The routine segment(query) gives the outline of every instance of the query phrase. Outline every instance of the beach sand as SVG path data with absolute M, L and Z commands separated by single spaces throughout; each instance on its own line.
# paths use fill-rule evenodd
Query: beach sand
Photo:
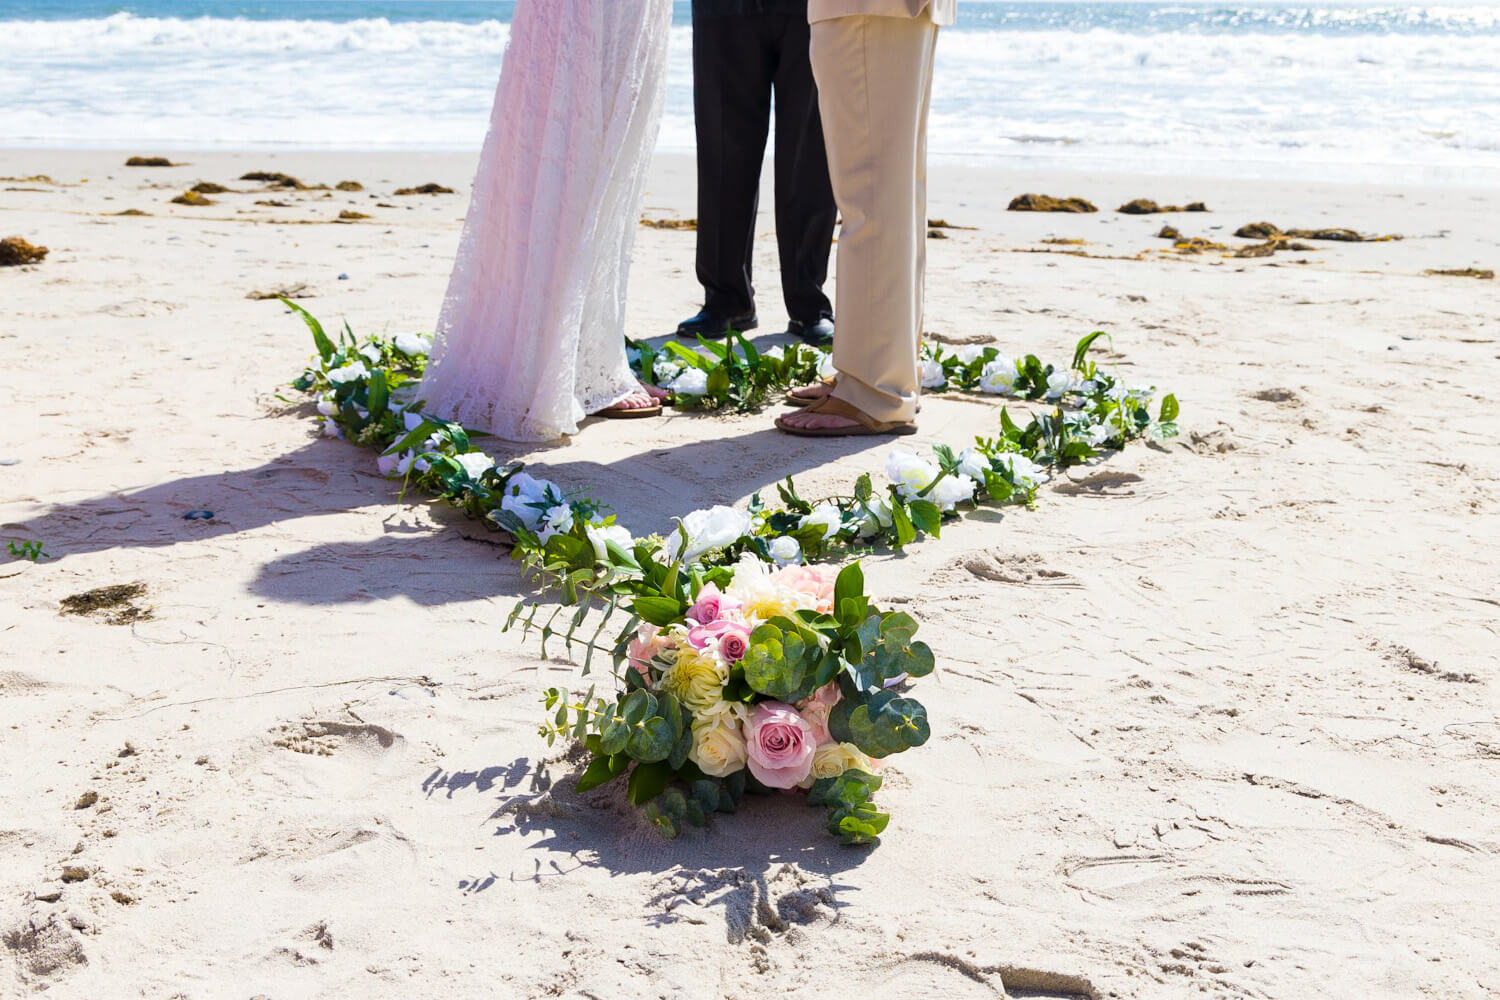
M 1182 399 L 1182 437 L 1073 470 L 1042 490 L 1035 509 L 983 510 L 905 553 L 866 560 L 872 591 L 917 616 L 940 667 L 919 689 L 934 724 L 931 743 L 890 763 L 881 800 L 895 819 L 876 851 L 840 849 L 794 797 L 763 800 L 667 843 L 610 790 L 575 796 L 568 757 L 536 736 L 542 689 L 575 682 L 574 668 L 499 630 L 516 599 L 534 592 L 495 535 L 448 509 L 402 505 L 367 451 L 321 437 L 289 381 L 311 352 L 306 330 L 279 304 L 246 294 L 304 284 L 315 315 L 365 332 L 431 329 L 457 240 L 472 158 L 442 154 L 169 154 L 187 167 L 125 169 L 123 154 L 0 151 L 0 233 L 51 248 L 39 266 L 0 269 L 0 391 L 7 419 L 0 466 L 0 543 L 37 540 L 52 559 L 0 563 L 0 994 L 98 998 L 643 997 L 1495 997 L 1500 989 L 1500 459 L 1500 281 L 1426 275 L 1426 269 L 1500 268 L 1500 190 L 1378 188 L 934 168 L 931 215 L 962 226 L 931 242 L 929 335 L 1061 360 L 1093 328 L 1114 335 L 1100 360 Z M 773 434 L 767 414 L 593 424 L 564 448 L 492 447 L 606 500 L 637 533 L 698 507 L 740 501 L 791 473 L 812 497 L 882 469 L 889 441 L 799 441 Z M 697 308 L 692 232 L 642 229 L 633 274 L 630 333 L 660 336 Z M 1284 227 L 1341 226 L 1407 238 L 1250 258 L 1163 255 L 1162 224 L 1232 244 L 1237 226 L 1265 219 Z M 929 397 L 919 441 L 959 444 L 998 427 L 995 403 Z M 654 167 L 647 216 L 693 216 L 692 163 L 665 156 Z M 1093 199 L 1098 215 L 1006 213 L 1009 198 L 1027 190 Z M 60 614 L 69 595 L 139 581 L 144 591 L 114 613 Z M 782 324 L 767 215 L 757 251 L 767 343 Z M 270 191 L 236 178 L 248 170 L 285 171 L 310 184 L 357 180 L 365 191 Z M 1207 202 L 1211 213 L 1132 217 L 1112 210 L 1130 198 Z M 202 208 L 168 203 L 197 180 L 233 188 Z M 396 197 L 394 188 L 432 181 L 458 194 Z

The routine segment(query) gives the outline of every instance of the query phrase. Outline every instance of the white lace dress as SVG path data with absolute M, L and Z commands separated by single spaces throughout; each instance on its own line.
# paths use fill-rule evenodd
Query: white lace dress
M 629 261 L 664 98 L 671 0 L 521 0 L 517 7 L 461 243 L 440 317 L 428 371 L 418 393 L 426 412 L 514 441 L 548 441 L 577 432 L 579 420 L 639 390 L 624 353 L 624 318 Z

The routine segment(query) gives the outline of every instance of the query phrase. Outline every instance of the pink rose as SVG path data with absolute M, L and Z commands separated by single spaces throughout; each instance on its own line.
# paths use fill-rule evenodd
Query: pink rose
M 660 630 L 657 626 L 643 622 L 638 629 L 636 638 L 629 643 L 627 654 L 631 666 L 643 676 L 648 676 L 653 659 L 665 648 L 666 642 L 660 636 Z
M 720 619 L 709 624 L 697 626 L 689 630 L 688 641 L 695 649 L 703 650 L 712 647 L 717 649 L 723 659 L 732 663 L 742 660 L 748 650 L 749 630 L 746 625 L 727 619 Z
M 816 750 L 816 742 L 812 728 L 792 706 L 777 701 L 765 701 L 756 705 L 750 716 L 748 746 L 748 767 L 755 778 L 769 788 L 787 789 L 796 786 L 809 775 Z
M 687 617 L 701 625 L 707 625 L 717 621 L 738 608 L 738 603 L 722 594 L 714 584 L 709 584 L 700 591 L 697 601 L 688 611 Z
M 819 747 L 835 742 L 828 731 L 828 718 L 832 708 L 838 704 L 842 697 L 837 681 L 832 681 L 820 688 L 797 706 L 799 712 L 812 729 Z

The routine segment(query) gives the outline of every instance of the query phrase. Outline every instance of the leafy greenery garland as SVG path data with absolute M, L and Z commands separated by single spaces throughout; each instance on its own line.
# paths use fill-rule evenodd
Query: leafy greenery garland
M 632 538 L 599 501 L 532 478 L 519 463 L 497 468 L 460 425 L 421 413 L 421 402 L 406 399 L 425 369 L 431 339 L 413 334 L 358 340 L 347 324 L 335 340 L 306 309 L 283 299 L 312 332 L 318 358 L 291 384 L 317 396 L 325 433 L 381 449 L 381 470 L 422 491 L 512 535 L 516 557 L 560 595 L 561 604 L 539 625 L 540 604 L 519 602 L 504 627 L 540 632 L 543 656 L 552 637 L 583 648 L 585 675 L 597 650 L 611 654 L 618 691 L 612 699 L 551 689 L 544 698 L 551 717 L 543 736 L 578 738 L 594 756 L 580 783 L 581 791 L 631 770 L 629 797 L 668 835 L 717 811 L 733 811 L 745 789 L 745 778 L 710 779 L 684 758 L 691 715 L 671 698 L 644 690 L 638 673 L 619 669 L 641 621 L 662 627 L 680 624 L 705 586 L 727 587 L 743 557 L 783 565 L 909 544 L 983 503 L 1032 502 L 1049 469 L 1065 468 L 1137 439 L 1176 435 L 1177 400 L 1165 395 L 1155 419 L 1149 409 L 1155 390 L 1126 388 L 1086 356 L 1102 331 L 1082 338 L 1067 369 L 1044 364 L 1032 354 L 1013 361 L 992 347 L 945 353 L 939 348 L 923 351 L 925 391 L 976 390 L 1054 404 L 1021 426 L 1002 407 L 999 433 L 960 452 L 939 444 L 928 458 L 897 450 L 886 465 L 891 484 L 879 490 L 868 473 L 859 477 L 851 494 L 807 501 L 789 478 L 777 488 L 781 505 L 771 508 L 756 493 L 743 513 L 721 508 L 688 514 L 669 537 Z M 913 639 L 917 624 L 905 614 L 881 612 L 868 600 L 857 563 L 840 574 L 832 614 L 803 613 L 761 624 L 751 636 L 759 687 L 742 668 L 730 684 L 746 684 L 744 697 L 805 695 L 809 684 L 836 676 L 854 695 L 830 723 L 836 735 L 877 757 L 925 742 L 928 722 L 920 704 L 885 687 L 898 678 L 921 677 L 932 670 L 930 649 Z M 736 333 L 728 344 L 631 345 L 632 362 L 644 378 L 663 382 L 680 408 L 753 410 L 777 392 L 827 373 L 828 355 L 802 346 L 762 353 Z M 830 830 L 847 843 L 873 843 L 890 818 L 872 806 L 880 776 L 852 770 L 814 783 L 808 801 L 831 809 Z M 623 608 L 628 620 L 609 647 L 598 644 L 611 618 Z M 600 618 L 586 639 L 583 633 L 595 610 Z M 556 626 L 565 606 L 575 610 L 565 624 Z

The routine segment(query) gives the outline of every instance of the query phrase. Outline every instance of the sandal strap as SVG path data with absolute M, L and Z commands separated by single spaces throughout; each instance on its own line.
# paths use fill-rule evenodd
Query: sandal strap
M 882 432 L 904 425 L 903 421 L 882 421 L 872 417 L 845 401 L 831 395 L 808 406 L 803 412 L 823 414 L 851 420 L 873 431 Z

